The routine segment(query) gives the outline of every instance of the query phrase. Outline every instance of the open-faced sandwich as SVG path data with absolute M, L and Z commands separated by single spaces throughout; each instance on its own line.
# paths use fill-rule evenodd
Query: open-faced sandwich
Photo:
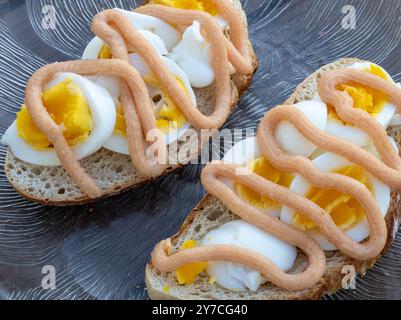
M 149 296 L 153 299 L 314 299 L 341 289 L 343 276 L 350 270 L 363 275 L 391 245 L 398 227 L 400 205 L 401 171 L 399 118 L 395 113 L 401 111 L 401 90 L 384 69 L 376 64 L 355 59 L 343 59 L 321 68 L 305 80 L 285 103 L 268 111 L 260 123 L 257 135 L 237 143 L 225 155 L 222 161 L 209 163 L 202 172 L 202 183 L 209 194 L 191 213 L 175 236 L 158 244 L 153 251 L 151 261 L 146 268 L 146 280 Z
M 247 88 L 257 67 L 257 61 L 248 38 L 246 17 L 238 0 L 193 0 L 189 1 L 167 0 L 153 0 L 132 11 L 116 9 L 102 11 L 94 17 L 92 29 L 96 36 L 88 45 L 83 55 L 83 60 L 55 63 L 43 67 L 33 74 L 26 88 L 25 102 L 15 121 L 4 134 L 2 140 L 9 148 L 5 164 L 7 178 L 16 190 L 28 199 L 51 205 L 80 204 L 115 194 L 168 172 L 192 160 L 211 136 L 199 135 L 200 129 L 217 129 L 223 125 L 242 92 Z

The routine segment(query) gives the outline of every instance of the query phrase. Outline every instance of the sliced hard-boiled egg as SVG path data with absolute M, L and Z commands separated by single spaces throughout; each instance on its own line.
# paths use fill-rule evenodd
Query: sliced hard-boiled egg
M 200 273 L 204 271 L 207 266 L 207 262 L 194 262 L 196 263 L 191 263 L 183 266 L 177 270 L 176 270 L 175 274 L 177 280 L 180 285 L 188 284 L 192 284 Z M 195 248 L 197 246 L 197 242 L 196 241 L 191 239 L 192 240 L 186 240 L 180 247 L 179 251 Z
M 301 134 L 293 125 L 288 122 L 283 121 L 283 122 L 279 124 L 275 132 L 277 140 L 285 151 L 292 155 L 299 155 L 307 157 L 311 155 L 317 147 Z M 327 120 L 327 108 L 325 104 L 319 101 L 305 101 L 293 105 L 294 107 L 302 111 L 311 123 L 319 129 L 325 131 Z
M 149 31 L 153 33 L 162 39 L 168 51 L 171 51 L 173 47 L 177 45 L 181 38 L 181 34 L 172 26 L 164 21 L 158 18 L 146 15 L 131 11 L 124 10 L 119 8 L 113 9 L 121 12 L 131 23 L 136 29 L 141 30 L 145 30 Z
M 396 111 L 396 106 L 392 103 L 389 100 L 385 94 L 377 90 L 354 83 L 340 84 L 339 89 L 347 92 L 352 98 L 354 102 L 354 107 L 361 109 L 367 112 L 379 122 L 383 127 L 387 128 Z M 328 120 L 326 128 L 326 132 L 334 136 L 344 139 L 362 147 L 367 146 L 370 142 L 370 138 L 364 131 L 354 125 L 343 122 L 336 113 L 334 106 L 328 106 Z M 381 67 L 375 64 L 368 62 L 361 63 L 356 63 L 348 67 L 350 68 L 359 69 L 378 76 L 384 79 L 394 83 L 390 75 Z M 316 99 L 320 100 L 317 94 Z
M 95 36 L 89 43 L 86 47 L 82 57 L 83 60 L 110 59 L 112 58 L 111 50 L 106 45 L 103 40 Z M 107 89 L 112 96 L 117 101 L 121 93 L 119 81 L 116 77 L 106 76 L 94 76 L 88 78 L 99 85 Z M 161 38 L 157 35 L 149 31 L 145 30 L 139 30 L 142 36 L 146 38 L 156 51 L 161 55 L 165 55 L 168 53 L 165 45 Z
M 294 176 L 290 173 L 284 172 L 274 167 L 262 154 L 259 148 L 256 136 L 237 142 L 224 156 L 223 161 L 227 163 L 231 163 L 247 168 L 268 180 L 285 187 L 289 187 Z M 293 155 L 299 155 L 308 156 L 317 148 L 312 144 L 290 124 L 283 122 L 277 127 L 276 134 L 277 141 L 282 145 L 283 149 Z M 279 217 L 281 211 L 281 206 L 280 204 L 264 195 L 259 194 L 247 186 L 225 179 L 224 182 L 231 188 L 244 200 L 273 216 Z M 306 101 L 293 106 L 302 111 L 311 122 L 320 129 L 324 130 L 326 124 L 327 112 L 325 104 L 315 101 Z
M 160 83 L 153 75 L 150 68 L 139 54 L 130 52 L 129 56 L 130 62 L 136 69 L 144 79 L 148 86 L 149 91 L 154 104 L 158 127 L 165 133 L 166 143 L 170 144 L 179 139 L 188 129 L 190 125 L 174 102 L 161 87 Z M 108 90 L 113 97 L 116 103 L 117 119 L 115 131 L 104 145 L 105 148 L 118 153 L 129 155 L 129 151 L 126 136 L 126 129 L 124 113 L 120 100 L 121 89 L 118 78 L 106 76 L 99 76 L 97 77 L 91 77 L 91 79 Z M 140 30 L 141 34 L 151 43 L 158 53 L 167 68 L 175 77 L 182 88 L 188 95 L 191 99 L 193 104 L 196 105 L 196 97 L 186 74 L 175 62 L 164 56 L 167 50 L 159 36 L 146 30 Z M 85 51 L 83 59 L 97 59 L 101 57 L 105 47 L 101 39 L 95 38 Z M 110 55 L 103 53 L 103 58 L 110 58 Z
M 369 226 L 363 209 L 357 200 L 351 196 L 335 190 L 325 190 L 314 187 L 300 175 L 296 175 L 290 186 L 291 190 L 301 195 L 314 202 L 324 209 L 333 219 L 337 226 L 355 241 L 360 242 L 369 236 Z M 391 194 L 390 188 L 372 176 L 359 166 L 338 155 L 327 152 L 313 160 L 314 167 L 321 172 L 329 172 L 338 173 L 352 178 L 364 184 L 372 194 L 382 213 L 385 217 L 390 204 Z M 318 241 L 322 249 L 328 251 L 338 249 L 322 235 L 314 222 L 304 217 L 299 213 L 283 205 L 281 216 L 281 220 L 309 233 L 314 238 Z
M 168 57 L 177 63 L 187 75 L 192 86 L 198 88 L 207 87 L 213 83 L 215 76 L 214 70 L 212 66 L 210 45 L 201 34 L 199 22 L 194 21 L 192 25 L 186 29 L 183 35 L 183 38 L 180 43 L 176 46 Z
M 82 59 L 86 60 L 103 59 L 108 59 L 112 58 L 112 54 L 110 49 L 105 44 L 103 40 L 98 37 L 94 37 L 89 43 L 85 49 L 83 54 Z M 138 32 L 145 38 L 146 38 L 155 50 L 161 55 L 167 55 L 168 52 L 164 43 L 161 38 L 157 35 L 149 31 L 145 30 L 139 30 Z
M 295 247 L 275 237 L 253 225 L 241 220 L 236 220 L 224 224 L 216 229 L 209 232 L 205 235 L 201 244 L 202 246 L 217 245 L 232 245 L 247 249 L 260 254 L 268 259 L 284 271 L 289 271 L 292 267 L 296 259 L 297 251 Z M 209 276 L 216 280 L 219 285 L 230 290 L 241 291 L 248 289 L 254 291 L 258 290 L 259 286 L 267 281 L 258 271 L 252 270 L 247 267 L 237 264 L 229 262 L 208 262 L 206 270 Z
M 286 187 L 289 186 L 293 178 L 291 174 L 281 171 L 273 167 L 265 157 L 261 153 L 256 137 L 249 137 L 235 144 L 225 155 L 223 159 L 224 163 L 231 163 L 239 166 L 246 167 L 255 173 L 269 180 Z M 236 194 L 244 200 L 273 216 L 278 217 L 281 211 L 281 205 L 275 201 L 254 191 L 249 187 L 228 179 L 222 180 L 237 193 Z
M 375 146 L 372 141 L 372 143 L 365 147 L 364 148 L 364 149 L 372 154 L 377 158 L 381 160 L 383 160 L 379 154 Z M 390 143 L 398 155 L 398 146 L 394 138 L 390 136 L 388 136 L 388 139 Z
M 82 159 L 98 151 L 113 132 L 116 120 L 116 113 L 114 101 L 108 92 L 103 88 L 83 77 L 73 73 L 61 73 L 48 83 L 42 95 L 43 104 L 55 122 L 65 128 L 64 135 L 67 141 L 72 148 L 77 160 Z M 13 153 L 18 159 L 35 165 L 52 166 L 59 166 L 60 162 L 52 145 L 36 126 L 24 105 L 17 115 L 17 119 L 3 135 L 2 142 L 10 147 Z
M 227 22 L 219 13 L 215 5 L 209 0 L 151 0 L 150 3 L 153 4 L 159 4 L 179 9 L 192 10 L 204 11 L 215 17 L 216 21 L 223 31 L 229 26 Z
M 155 111 L 158 127 L 165 133 L 166 139 L 166 144 L 170 144 L 179 139 L 188 129 L 190 125 L 179 109 L 165 91 L 161 87 L 160 83 L 153 75 L 141 56 L 137 54 L 133 53 L 130 57 L 131 64 L 137 69 L 148 85 L 151 97 L 155 103 Z M 117 122 L 116 129 L 109 139 L 103 146 L 112 151 L 129 155 L 128 142 L 127 144 L 125 121 L 123 110 L 120 104 L 117 108 Z M 196 105 L 196 98 L 192 88 L 186 75 L 175 62 L 165 57 L 161 57 L 167 68 L 175 77 L 182 88 L 188 94 L 191 99 L 193 104 Z
M 85 60 L 108 59 L 113 58 L 110 50 L 100 38 L 96 37 L 91 40 L 91 41 L 87 46 L 83 54 L 82 59 Z M 121 93 L 120 90 L 119 81 L 116 77 L 106 76 L 94 76 L 88 78 L 98 84 L 106 88 L 116 101 L 118 99 Z M 165 55 L 168 53 L 165 45 L 161 38 L 157 35 L 149 31 L 145 30 L 139 30 L 142 36 L 147 39 L 147 40 L 160 55 Z

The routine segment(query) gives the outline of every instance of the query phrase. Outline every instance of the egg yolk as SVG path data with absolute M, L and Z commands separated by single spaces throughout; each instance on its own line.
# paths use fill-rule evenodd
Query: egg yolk
M 157 119 L 157 126 L 163 133 L 168 133 L 171 128 L 177 129 L 182 127 L 187 121 L 187 120 L 180 110 L 175 104 L 173 100 L 169 97 L 165 91 L 163 91 L 163 99 L 164 105 L 160 109 L 156 115 Z M 121 106 L 117 108 L 117 118 L 114 133 L 126 136 L 126 125 L 123 108 Z M 99 59 L 111 59 L 112 57 L 111 51 L 109 47 L 104 44 L 99 54 Z M 147 84 L 156 87 L 161 88 L 160 82 L 155 78 L 151 76 L 145 76 L 144 79 Z M 188 92 L 182 81 L 177 76 L 176 78 L 182 89 L 188 94 Z
M 168 284 L 164 284 L 162 290 L 164 291 L 162 292 L 169 293 L 170 293 L 171 290 Z
M 122 106 L 118 106 L 117 111 L 116 123 L 114 132 L 117 134 L 123 135 L 126 136 L 127 129 L 126 128 L 126 124 L 123 107 Z
M 157 127 L 164 133 L 168 133 L 171 128 L 176 129 L 181 128 L 187 121 L 187 120 L 180 110 L 166 92 L 162 90 L 163 94 L 163 101 L 164 105 L 155 113 L 157 123 Z M 123 108 L 118 106 L 117 113 L 117 118 L 115 130 L 116 134 L 126 135 L 126 125 Z M 155 87 L 160 88 L 161 86 L 160 82 L 155 78 L 151 76 L 145 76 L 144 79 L 147 84 Z M 178 82 L 184 91 L 188 94 L 188 92 L 184 85 L 180 79 L 176 77 Z
M 171 127 L 175 129 L 181 128 L 187 121 L 187 120 L 180 110 L 175 104 L 170 97 L 166 96 L 164 99 L 165 104 L 160 110 L 158 114 L 157 125 L 160 130 L 165 133 L 169 132 Z
M 176 278 L 178 282 L 180 285 L 191 284 L 194 282 L 196 278 L 200 273 L 204 271 L 207 266 L 207 262 L 195 262 L 197 263 L 193 263 L 185 265 L 180 268 L 175 272 Z M 197 242 L 194 240 L 186 240 L 181 246 L 179 250 L 184 250 L 193 248 L 197 246 Z
M 112 53 L 110 47 L 106 46 L 108 45 L 103 45 L 100 51 L 98 58 L 101 59 L 111 59 L 112 57 Z
M 335 190 L 328 190 L 311 187 L 306 196 L 306 198 L 312 201 L 321 207 L 329 214 L 330 214 L 336 225 L 342 230 L 346 230 L 356 223 L 362 220 L 365 216 L 364 211 L 358 201 L 351 196 Z M 372 192 L 372 187 L 368 181 L 364 169 L 355 165 L 347 166 L 333 172 L 335 172 L 352 178 L 363 184 Z M 308 230 L 316 227 L 315 223 L 307 218 L 302 216 L 300 213 L 296 213 L 293 218 L 293 225 L 302 230 Z
M 272 166 L 269 162 L 265 157 L 261 157 L 254 160 L 246 166 L 250 169 L 250 170 L 268 180 L 285 187 L 289 187 L 293 179 L 293 175 L 289 173 L 283 172 Z M 239 196 L 251 204 L 259 208 L 263 209 L 276 208 L 280 207 L 280 204 L 274 200 L 271 199 L 254 191 L 253 189 L 239 183 L 234 183 L 234 189 Z
M 73 83 L 72 79 L 68 79 L 48 89 L 42 93 L 42 98 L 43 104 L 53 120 L 59 125 L 63 125 L 65 130 L 63 134 L 70 146 L 73 146 L 86 140 L 89 136 L 93 128 L 93 121 L 91 115 L 90 109 L 79 87 Z M 17 118 L 16 123 L 19 135 L 19 137 L 34 148 L 40 150 L 46 149 L 52 147 L 52 143 L 48 141 L 47 137 L 38 129 L 30 115 L 25 105 L 23 105 L 20 112 L 17 113 Z
M 375 116 L 382 111 L 385 104 L 388 100 L 387 96 L 383 93 L 374 89 L 367 87 L 354 83 L 348 83 L 346 84 L 342 84 L 338 86 L 338 89 L 347 92 L 353 100 L 354 104 L 354 108 L 357 108 L 365 111 L 369 113 L 373 116 Z M 380 77 L 385 80 L 390 80 L 386 74 L 383 69 L 376 65 L 372 64 L 370 68 L 362 69 L 365 71 Z M 341 120 L 337 114 L 334 107 L 332 105 L 328 105 L 329 117 L 333 120 L 346 124 L 346 123 Z
M 214 16 L 218 14 L 217 9 L 215 5 L 209 0 L 151 0 L 151 4 L 159 4 L 179 9 L 196 10 L 208 12 L 210 14 Z

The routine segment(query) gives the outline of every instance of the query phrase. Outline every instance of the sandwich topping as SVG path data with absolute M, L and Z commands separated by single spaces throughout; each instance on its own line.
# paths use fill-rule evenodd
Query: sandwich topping
M 77 85 L 73 83 L 72 79 L 68 79 L 44 91 L 42 96 L 43 104 L 52 118 L 59 125 L 63 123 L 65 127 L 64 135 L 67 140 L 69 145 L 72 146 L 87 139 L 93 128 L 93 122 L 89 106 L 81 90 Z M 50 148 L 51 144 L 43 133 L 37 129 L 25 105 L 17 115 L 17 127 L 21 137 L 23 140 L 37 149 L 43 149 Z
M 120 10 L 106 10 L 96 15 L 93 21 L 92 28 L 97 37 L 106 44 L 101 46 L 95 60 L 87 60 L 56 63 L 45 66 L 35 72 L 29 81 L 26 90 L 25 106 L 19 116 L 18 126 L 21 130 L 17 134 L 26 140 L 32 138 L 32 146 L 39 148 L 51 147 L 53 152 L 52 165 L 62 165 L 82 191 L 93 199 L 101 196 L 101 191 L 90 176 L 81 167 L 76 156 L 78 151 L 70 146 L 76 146 L 92 132 L 91 116 L 82 95 L 71 93 L 73 84 L 67 82 L 57 84 L 50 93 L 42 91 L 53 78 L 62 73 L 73 73 L 75 77 L 86 76 L 98 79 L 97 83 L 114 81 L 118 85 L 111 88 L 105 85 L 114 101 L 118 100 L 118 104 L 110 113 L 110 122 L 114 122 L 114 130 L 107 130 L 109 136 L 120 135 L 126 143 L 125 149 L 130 154 L 133 164 L 141 174 L 151 177 L 160 175 L 167 167 L 167 153 L 166 128 L 171 121 L 179 130 L 187 120 L 194 128 L 213 129 L 220 127 L 229 115 L 231 103 L 230 73 L 232 65 L 239 74 L 251 74 L 254 69 L 248 46 L 247 31 L 238 11 L 229 0 L 213 0 L 205 2 L 199 0 L 195 9 L 203 7 L 203 11 L 184 10 L 188 8 L 174 5 L 174 1 L 163 2 L 154 1 L 159 4 L 142 6 L 131 13 Z M 207 40 L 214 77 L 209 80 L 214 82 L 215 108 L 210 116 L 206 116 L 197 109 L 195 97 L 186 75 L 176 63 L 164 56 L 179 39 L 179 33 L 171 26 L 184 27 L 196 26 L 195 30 L 188 30 L 187 39 L 193 37 L 198 39 L 203 46 Z M 52 93 L 52 100 L 64 99 L 68 109 L 60 115 L 54 113 L 46 99 Z M 150 87 L 159 87 L 162 97 L 166 102 L 160 106 L 155 114 L 154 105 L 149 97 Z M 208 13 L 213 8 L 213 12 L 219 12 L 230 28 L 231 42 L 226 36 L 214 17 Z M 149 146 L 148 141 L 153 141 L 157 146 L 157 159 L 148 160 L 147 151 Z M 25 132 L 31 127 L 35 127 L 30 131 L 36 133 L 28 138 Z M 176 52 L 177 60 L 182 58 L 182 49 Z M 95 152 L 103 146 L 102 144 L 90 152 Z M 183 48 L 188 47 L 188 43 L 183 43 Z M 23 123 L 28 123 L 29 127 L 24 127 Z M 70 116 L 74 119 L 63 119 Z
M 279 183 L 280 179 L 272 179 L 256 173 L 250 168 L 224 162 L 215 162 L 206 166 L 202 173 L 202 183 L 207 191 L 218 198 L 233 212 L 243 220 L 274 236 L 299 248 L 308 256 L 309 265 L 304 271 L 294 274 L 288 274 L 264 256 L 245 248 L 223 244 L 207 245 L 171 254 L 172 247 L 170 239 L 163 241 L 157 245 L 152 254 L 152 263 L 158 269 L 165 272 L 173 271 L 189 263 L 202 262 L 230 262 L 239 264 L 258 272 L 279 287 L 289 290 L 301 290 L 311 287 L 320 280 L 325 270 L 325 256 L 321 247 L 305 230 L 315 228 L 337 249 L 347 256 L 360 261 L 368 260 L 380 255 L 386 243 L 387 230 L 381 206 L 372 193 L 372 186 L 367 175 L 371 176 L 392 189 L 397 190 L 401 188 L 401 160 L 388 137 L 385 128 L 365 110 L 354 106 L 354 99 L 348 90 L 343 90 L 343 83 L 351 83 L 356 86 L 366 87 L 382 94 L 401 111 L 401 91 L 395 84 L 382 77 L 362 70 L 345 68 L 323 73 L 318 80 L 318 92 L 322 101 L 334 107 L 336 113 L 341 120 L 355 126 L 368 134 L 376 152 L 370 152 L 349 141 L 333 136 L 318 128 L 305 113 L 291 105 L 278 106 L 267 112 L 258 129 L 257 140 L 261 153 L 269 163 L 278 170 L 295 174 L 314 187 L 304 194 L 292 191 Z M 296 155 L 287 152 L 277 140 L 277 128 L 284 122 L 290 123 L 306 138 L 321 150 L 330 151 L 322 156 L 327 168 L 322 171 L 317 168 L 318 162 L 310 159 L 305 155 Z M 250 189 L 256 193 L 293 210 L 293 221 L 283 221 L 266 214 L 259 205 L 251 202 L 226 183 L 227 179 Z M 369 238 L 361 243 L 344 231 L 352 224 L 365 218 L 368 225 Z M 330 170 L 326 160 L 330 157 L 336 165 L 336 170 Z

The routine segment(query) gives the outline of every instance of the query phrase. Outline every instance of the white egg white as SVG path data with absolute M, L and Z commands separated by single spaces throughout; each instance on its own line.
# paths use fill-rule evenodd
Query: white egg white
M 145 30 L 149 31 L 153 33 L 162 39 L 168 51 L 171 51 L 177 44 L 181 39 L 181 34 L 173 27 L 169 24 L 162 20 L 158 18 L 138 13 L 117 8 L 113 8 L 116 10 L 124 14 L 135 28 L 139 30 Z
M 326 132 L 332 135 L 349 141 L 359 146 L 364 147 L 370 143 L 370 139 L 367 133 L 355 126 L 349 125 L 345 125 L 340 122 L 333 119 L 329 117 L 327 123 Z M 384 104 L 382 111 L 377 114 L 375 118 L 383 127 L 387 128 L 391 121 L 394 115 L 396 110 L 396 106 L 389 101 Z M 371 68 L 369 67 L 373 64 L 369 62 L 364 62 L 362 63 L 356 63 L 349 66 L 348 68 L 359 69 Z M 379 67 L 384 71 L 388 77 L 389 81 L 394 82 L 390 75 L 383 69 L 383 68 Z M 321 100 L 317 93 L 315 100 Z
M 54 78 L 51 82 L 47 84 L 46 89 L 50 88 L 70 78 L 79 87 L 87 102 L 90 110 L 93 121 L 93 129 L 87 140 L 78 144 L 72 148 L 76 159 L 80 160 L 94 153 L 99 150 L 112 134 L 114 130 L 116 119 L 116 111 L 114 102 L 108 91 L 87 79 L 76 74 L 68 73 L 61 73 Z M 8 145 L 17 158 L 30 164 L 46 166 L 59 166 L 60 162 L 54 149 L 44 150 L 37 150 L 22 140 L 19 136 L 15 120 L 14 122 L 5 133 L 2 138 L 2 143 Z
M 95 36 L 89 43 L 86 48 L 82 56 L 82 60 L 96 60 L 99 56 L 102 49 L 105 44 L 103 40 Z M 166 55 L 169 54 L 163 41 L 160 37 L 153 33 L 149 31 L 145 30 L 137 30 L 152 46 L 160 55 Z
M 231 148 L 226 152 L 222 160 L 226 163 L 234 164 L 240 166 L 244 166 L 248 163 L 258 158 L 262 155 L 258 144 L 257 137 L 249 137 L 245 139 L 238 142 Z
M 216 18 L 215 19 L 217 23 L 221 29 L 223 31 L 227 30 L 227 29 L 229 26 L 228 22 L 222 17 L 224 16 L 218 15 L 214 17 Z
M 212 65 L 210 45 L 203 37 L 200 30 L 200 25 L 198 21 L 194 21 L 192 25 L 185 30 L 182 39 L 169 55 L 169 58 L 177 63 L 187 75 L 192 86 L 196 88 L 201 88 L 206 87 L 212 84 L 215 78 L 214 70 Z
M 353 165 L 350 161 L 340 156 L 327 151 L 312 161 L 316 169 L 322 172 L 333 172 L 343 167 Z M 368 180 L 372 187 L 372 193 L 384 217 L 385 216 L 389 207 L 391 198 L 391 192 L 390 188 L 368 173 L 366 173 Z M 355 241 L 360 242 L 369 236 L 369 226 L 365 217 L 363 220 L 356 223 L 344 232 Z M 310 183 L 301 176 L 297 174 L 291 184 L 289 189 L 303 196 L 305 196 L 311 187 Z M 320 245 L 322 249 L 328 251 L 337 250 L 337 248 L 331 243 L 316 229 L 306 230 Z M 293 224 L 293 219 L 295 214 L 294 210 L 286 206 L 283 206 L 280 218 L 283 221 L 289 224 Z
M 278 125 L 276 132 L 276 138 L 277 140 L 284 150 L 292 155 L 302 155 L 307 157 L 315 151 L 316 147 L 312 144 L 289 123 L 283 122 Z M 256 137 L 251 137 L 238 142 L 230 149 L 226 153 L 223 159 L 224 162 L 240 165 L 244 165 L 248 162 L 261 156 L 261 154 Z M 322 130 L 324 130 L 327 118 L 327 109 L 325 104 L 315 101 L 305 101 L 294 105 L 294 107 L 302 111 L 307 118 L 317 127 Z M 309 149 L 306 152 L 305 149 Z
M 364 149 L 372 154 L 377 158 L 381 160 L 382 160 L 381 157 L 372 141 L 368 146 L 364 147 Z M 393 148 L 397 154 L 399 153 L 397 144 L 393 137 L 388 136 L 388 139 Z
M 301 134 L 293 125 L 288 122 L 283 121 L 283 122 L 279 124 L 275 132 L 277 140 L 285 151 L 292 155 L 299 155 L 307 157 L 311 155 L 317 147 Z M 327 121 L 327 105 L 318 101 L 305 101 L 293 105 L 302 112 L 314 126 L 323 131 L 325 130 Z
M 297 251 L 295 247 L 269 234 L 255 226 L 242 220 L 237 220 L 226 223 L 219 227 L 207 233 L 204 237 L 201 244 L 202 246 L 219 245 L 232 245 L 251 250 L 264 256 L 285 272 L 290 270 L 296 260 Z M 241 265 L 229 262 L 209 262 L 207 268 L 207 272 L 210 277 L 214 277 L 219 285 L 230 290 L 241 291 L 248 289 L 254 291 L 258 290 L 259 286 L 267 281 L 260 273 Z

